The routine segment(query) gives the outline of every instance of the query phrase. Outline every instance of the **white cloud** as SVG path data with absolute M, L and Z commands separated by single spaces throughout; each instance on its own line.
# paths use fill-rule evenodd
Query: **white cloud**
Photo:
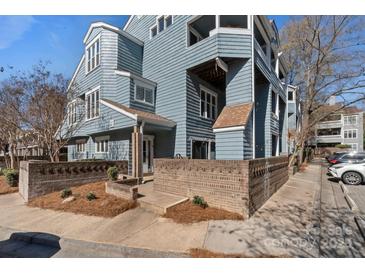
M 15 41 L 22 39 L 24 33 L 30 29 L 35 20 L 32 16 L 0 16 L 0 50 L 10 47 Z

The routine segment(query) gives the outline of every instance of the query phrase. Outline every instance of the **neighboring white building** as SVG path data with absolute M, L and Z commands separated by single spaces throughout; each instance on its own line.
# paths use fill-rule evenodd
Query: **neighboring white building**
M 363 151 L 363 111 L 350 111 L 352 112 L 341 113 L 332 115 L 327 121 L 320 122 L 316 126 L 315 142 L 317 147 L 334 147 L 338 144 L 345 144 L 350 145 L 353 151 Z

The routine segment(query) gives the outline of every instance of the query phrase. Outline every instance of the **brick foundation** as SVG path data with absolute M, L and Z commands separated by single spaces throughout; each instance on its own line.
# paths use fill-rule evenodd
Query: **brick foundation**
M 252 160 L 203 160 L 181 159 L 154 159 L 154 190 L 184 196 L 191 198 L 196 195 L 203 196 L 210 206 L 218 207 L 242 214 L 246 217 L 250 216 L 268 200 L 288 179 L 288 158 L 284 156 Z
M 107 169 L 112 166 L 116 166 L 120 173 L 128 174 L 128 161 L 94 161 L 72 162 L 65 162 L 53 163 L 42 161 L 20 161 L 19 188 L 19 192 L 26 202 L 33 198 L 66 188 L 76 186 L 107 179 Z

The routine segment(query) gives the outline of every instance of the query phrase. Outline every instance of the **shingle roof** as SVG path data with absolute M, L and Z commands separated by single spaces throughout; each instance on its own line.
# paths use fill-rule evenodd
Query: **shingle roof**
M 113 106 L 113 107 L 124 111 L 137 116 L 139 120 L 140 119 L 143 120 L 147 120 L 148 122 L 160 124 L 163 123 L 172 126 L 177 124 L 173 121 L 162 116 L 152 113 L 135 109 L 130 108 L 122 104 L 113 101 L 108 99 L 100 99 L 103 101 Z
M 246 126 L 249 117 L 252 110 L 253 104 L 254 103 L 243 103 L 245 104 L 241 104 L 232 106 L 225 106 L 216 121 L 213 126 L 213 130 L 214 129 L 239 126 Z

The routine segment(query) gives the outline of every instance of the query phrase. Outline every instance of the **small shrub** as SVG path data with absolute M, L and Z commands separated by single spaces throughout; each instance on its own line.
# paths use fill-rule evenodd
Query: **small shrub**
M 338 144 L 334 147 L 339 148 L 351 148 L 351 145 L 345 144 Z
M 90 201 L 95 200 L 97 198 L 95 194 L 93 192 L 89 192 L 86 196 L 87 200 Z
M 193 201 L 192 200 L 193 204 L 198 205 L 203 208 L 209 207 L 208 206 L 208 205 L 206 201 L 205 201 L 203 197 L 199 196 L 194 196 Z
M 18 184 L 19 174 L 17 170 L 13 169 L 6 169 L 4 173 L 6 180 L 9 185 L 9 186 L 14 187 L 18 186 Z
M 117 167 L 113 166 L 115 167 L 112 167 L 108 168 L 107 173 L 109 180 L 114 181 L 118 179 L 118 171 Z
M 65 199 L 66 198 L 72 195 L 72 190 L 68 188 L 66 188 L 62 190 L 61 194 L 61 198 Z

